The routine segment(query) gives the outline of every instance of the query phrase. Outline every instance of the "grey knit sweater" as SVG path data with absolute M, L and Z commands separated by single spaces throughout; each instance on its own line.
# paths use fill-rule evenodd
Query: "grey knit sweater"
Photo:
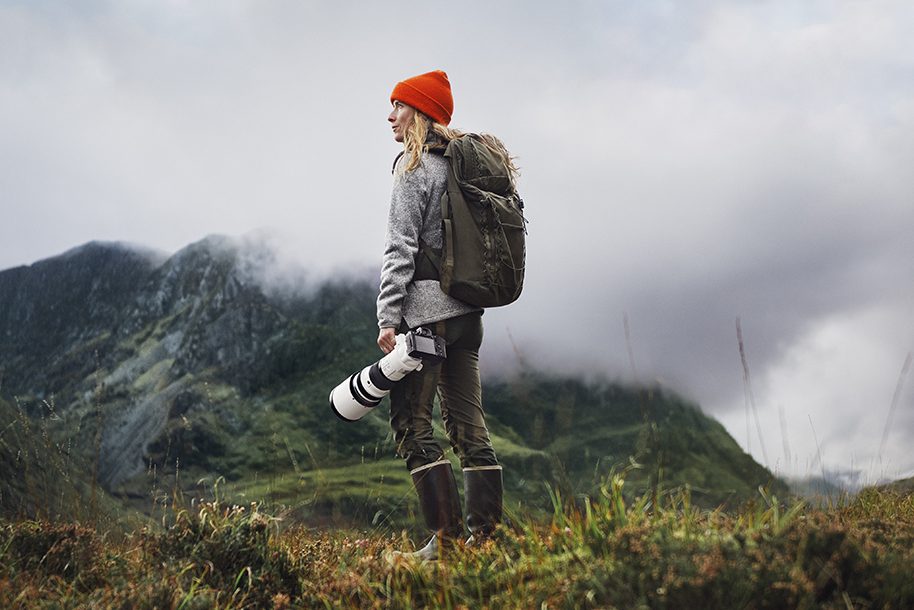
M 402 318 L 412 328 L 475 311 L 480 309 L 446 295 L 441 289 L 438 280 L 426 280 L 412 281 L 420 237 L 431 248 L 441 248 L 442 242 L 440 200 L 447 188 L 447 161 L 443 156 L 436 154 L 425 154 L 417 168 L 409 172 L 402 171 L 402 167 L 407 161 L 406 156 L 401 157 L 395 170 L 377 307 L 379 327 L 399 327 Z

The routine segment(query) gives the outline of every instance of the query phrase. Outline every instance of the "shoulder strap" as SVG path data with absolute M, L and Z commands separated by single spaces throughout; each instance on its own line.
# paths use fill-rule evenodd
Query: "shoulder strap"
M 429 280 L 433 279 L 437 280 L 440 278 L 441 262 L 441 252 L 431 247 L 420 236 L 419 241 L 419 247 L 415 258 L 413 280 Z M 446 147 L 442 146 L 435 146 L 428 149 L 428 153 L 444 156 Z M 397 156 L 394 161 L 392 169 L 392 174 L 396 169 L 397 164 L 406 151 L 401 151 Z
M 415 264 L 413 278 L 415 280 L 438 280 L 440 277 L 440 253 L 436 250 L 432 248 L 420 237 L 419 242 L 419 248 L 415 257 Z
M 428 150 L 429 153 L 438 155 L 443 156 L 445 153 L 446 147 L 435 146 L 437 147 L 430 147 Z M 395 172 L 397 164 L 402 156 L 405 154 L 405 151 L 400 151 L 395 158 L 393 162 L 391 171 L 392 175 Z
M 400 151 L 393 161 L 393 163 L 391 171 L 392 175 L 395 172 L 397 164 L 402 156 L 404 155 L 405 151 Z

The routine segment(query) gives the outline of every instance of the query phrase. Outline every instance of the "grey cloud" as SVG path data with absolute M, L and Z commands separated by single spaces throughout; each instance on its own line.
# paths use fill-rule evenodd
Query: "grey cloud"
M 789 414 L 797 471 L 817 455 L 805 415 L 815 421 L 828 465 L 843 469 L 850 454 L 860 469 L 873 464 L 894 380 L 883 374 L 914 347 L 914 209 L 909 171 L 914 163 L 914 80 L 911 75 L 914 44 L 902 26 L 913 16 L 907 3 L 812 2 L 799 5 L 712 2 L 424 3 L 407 11 L 379 3 L 181 3 L 5 4 L 0 9 L 0 164 L 4 221 L 0 226 L 0 268 L 28 262 L 92 239 L 127 240 L 173 251 L 210 233 L 242 235 L 260 227 L 279 227 L 269 240 L 280 252 L 273 284 L 294 287 L 297 265 L 316 277 L 375 265 L 381 252 L 392 159 L 396 152 L 385 121 L 389 89 L 398 78 L 439 67 L 449 71 L 457 100 L 455 126 L 496 132 L 518 156 L 530 220 L 529 282 L 523 300 L 505 310 L 487 312 L 486 370 L 506 372 L 518 348 L 526 359 L 545 368 L 622 378 L 631 376 L 621 318 L 627 313 L 640 378 L 661 380 L 719 416 L 746 447 L 743 388 L 733 320 L 741 317 L 769 454 L 780 445 L 779 402 Z M 896 473 L 914 468 L 904 449 L 914 396 L 906 389 L 884 459 Z M 842 372 L 854 389 L 822 393 L 814 385 L 821 368 Z

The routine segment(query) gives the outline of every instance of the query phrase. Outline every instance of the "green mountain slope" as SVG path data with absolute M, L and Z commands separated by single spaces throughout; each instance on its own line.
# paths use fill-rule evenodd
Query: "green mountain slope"
M 378 358 L 374 312 L 376 282 L 369 276 L 307 286 L 307 290 L 281 291 L 262 282 L 273 261 L 270 252 L 254 244 L 212 236 L 167 258 L 119 245 L 93 243 L 35 265 L 0 272 L 0 394 L 30 421 L 46 423 L 29 428 L 47 435 L 43 443 L 66 448 L 67 459 L 80 465 L 83 482 L 97 481 L 105 490 L 150 514 L 176 494 L 211 493 L 216 484 L 234 500 L 279 502 L 298 517 L 313 522 L 393 523 L 415 509 L 408 476 L 396 457 L 388 427 L 386 403 L 358 423 L 342 423 L 330 411 L 326 397 L 334 385 Z M 695 407 L 666 392 L 554 378 L 528 370 L 516 378 L 483 384 L 494 444 L 504 464 L 509 506 L 520 510 L 548 508 L 547 483 L 571 493 L 592 493 L 611 470 L 640 464 L 628 477 L 630 491 L 637 494 L 658 481 L 662 488 L 690 484 L 699 503 L 737 502 L 755 495 L 757 486 L 766 483 L 782 494 L 781 484 L 740 449 L 722 427 Z M 2 465 L 4 480 L 16 474 L 12 453 L 36 440 L 7 435 Z
M 653 477 L 662 489 L 690 485 L 696 503 L 707 505 L 741 501 L 754 495 L 760 484 L 783 496 L 787 488 L 743 451 L 719 423 L 703 414 L 698 407 L 657 389 L 635 389 L 612 384 L 586 383 L 576 379 L 564 379 L 528 374 L 514 381 L 494 384 L 487 388 L 487 405 L 498 421 L 531 446 L 552 456 L 566 476 L 566 482 L 574 492 L 588 493 L 612 471 L 626 468 L 633 461 L 638 465 L 627 477 L 629 486 L 639 493 L 645 491 Z

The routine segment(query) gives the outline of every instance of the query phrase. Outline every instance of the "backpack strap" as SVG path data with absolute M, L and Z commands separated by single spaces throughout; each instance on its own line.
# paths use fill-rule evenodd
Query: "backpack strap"
M 430 247 L 421 237 L 419 240 L 419 248 L 416 255 L 414 269 L 413 280 L 438 280 L 440 277 L 440 263 L 441 257 L 440 250 Z
M 419 248 L 416 255 L 413 280 L 439 280 L 441 276 L 441 249 L 431 248 L 420 236 L 419 241 Z M 445 151 L 445 146 L 439 146 L 429 147 L 428 153 L 443 156 Z
M 446 148 L 439 145 L 435 145 L 437 146 L 427 148 L 429 153 L 435 154 L 443 156 Z M 391 173 L 393 174 L 395 172 L 397 164 L 402 156 L 405 154 L 405 150 L 399 152 L 393 161 Z
M 392 170 L 391 168 L 391 173 L 394 174 L 396 169 L 397 164 L 402 156 L 404 155 L 405 151 L 400 151 L 393 161 Z
M 450 141 L 444 155 L 448 162 L 447 170 L 448 174 L 447 190 L 440 200 L 444 249 L 438 262 L 439 276 L 439 281 L 444 292 L 450 294 L 450 289 L 453 278 L 455 261 L 454 250 L 455 237 L 454 233 L 452 201 L 461 201 L 461 187 L 455 169 L 455 156 L 460 155 L 459 148 L 462 138 Z
M 437 280 L 440 278 L 441 260 L 441 250 L 430 247 L 420 236 L 419 241 L 419 248 L 416 254 L 414 262 L 414 268 L 413 281 L 422 280 Z M 439 146 L 428 148 L 429 153 L 443 156 L 446 148 Z M 396 171 L 397 164 L 406 151 L 401 151 L 394 160 L 392 168 L 392 174 Z

